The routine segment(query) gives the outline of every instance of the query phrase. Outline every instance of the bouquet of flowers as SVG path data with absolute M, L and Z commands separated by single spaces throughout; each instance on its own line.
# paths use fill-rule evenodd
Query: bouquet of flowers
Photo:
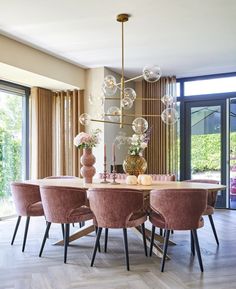
M 143 135 L 141 135 L 133 134 L 133 136 L 129 138 L 128 142 L 130 145 L 128 150 L 128 154 L 133 155 L 138 155 L 142 156 L 143 149 L 144 150 L 147 146 L 148 140 L 145 134 Z
M 80 132 L 74 139 L 74 145 L 78 148 L 92 148 L 96 146 L 99 142 L 100 141 L 99 137 L 99 133 L 102 131 L 99 129 L 95 129 L 97 130 L 93 130 L 91 134 L 90 134 L 84 132 Z

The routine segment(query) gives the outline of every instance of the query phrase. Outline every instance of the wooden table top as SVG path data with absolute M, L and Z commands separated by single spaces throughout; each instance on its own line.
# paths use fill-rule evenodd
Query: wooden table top
M 108 184 L 101 184 L 99 180 L 94 180 L 92 184 L 84 184 L 83 179 L 78 178 L 76 179 L 44 179 L 28 180 L 24 182 L 27 183 L 38 185 L 65 186 L 70 187 L 87 188 L 85 189 L 92 188 L 109 188 L 114 189 L 112 188 L 123 189 L 134 189 L 142 191 L 150 191 L 154 189 L 191 189 L 189 188 L 196 189 L 204 189 L 210 191 L 216 191 L 225 189 L 227 186 L 223 185 L 204 183 L 193 183 L 189 182 L 171 181 L 154 181 L 151 185 L 147 186 L 139 185 L 129 185 L 121 180 L 117 180 L 121 183 L 116 185 Z

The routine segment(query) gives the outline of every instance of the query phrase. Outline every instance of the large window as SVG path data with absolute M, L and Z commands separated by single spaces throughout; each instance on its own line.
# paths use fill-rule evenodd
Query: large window
M 236 156 L 235 121 L 236 77 L 236 73 L 225 74 L 178 79 L 178 95 L 177 99 L 180 105 L 180 179 L 214 179 L 219 181 L 227 186 L 227 190 L 219 193 L 218 202 L 218 207 L 223 207 L 236 208 L 236 184 L 235 163 Z
M 10 190 L 10 181 L 18 181 L 27 179 L 28 175 L 28 103 L 29 91 L 27 88 L 1 81 L 0 82 L 0 218 L 9 216 L 15 213 Z

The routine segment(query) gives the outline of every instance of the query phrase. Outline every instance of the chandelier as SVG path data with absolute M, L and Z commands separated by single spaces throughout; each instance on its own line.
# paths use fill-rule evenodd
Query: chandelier
M 115 124 L 119 124 L 121 129 L 125 125 L 131 125 L 135 133 L 142 134 L 148 129 L 148 121 L 143 117 L 161 117 L 162 121 L 168 125 L 174 124 L 178 119 L 178 114 L 175 109 L 176 101 L 174 97 L 167 92 L 161 99 L 153 98 L 138 98 L 134 89 L 126 85 L 130 82 L 141 78 L 150 83 L 157 82 L 161 77 L 161 71 L 160 67 L 156 65 L 144 67 L 141 75 L 139 75 L 130 79 L 125 79 L 124 74 L 124 23 L 129 20 L 130 15 L 126 14 L 118 14 L 116 20 L 122 24 L 122 52 L 121 75 L 121 79 L 117 82 L 116 78 L 112 75 L 105 76 L 102 86 L 102 103 L 107 100 L 119 100 L 119 106 L 110 106 L 105 114 L 104 112 L 100 120 L 92 117 L 86 113 L 80 114 L 79 120 L 82 125 L 89 125 L 91 121 L 108 123 Z M 136 100 L 156 100 L 161 101 L 166 106 L 161 115 L 145 115 L 129 114 L 125 112 L 130 109 L 131 109 L 135 101 Z M 132 123 L 126 122 L 125 117 L 136 117 Z M 116 97 L 118 91 L 120 97 Z

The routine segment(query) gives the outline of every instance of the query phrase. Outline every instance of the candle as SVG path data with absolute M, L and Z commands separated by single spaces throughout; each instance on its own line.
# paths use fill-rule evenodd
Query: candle
M 115 145 L 113 142 L 112 147 L 112 158 L 114 164 L 115 162 Z
M 106 144 L 104 144 L 104 163 L 106 163 Z

